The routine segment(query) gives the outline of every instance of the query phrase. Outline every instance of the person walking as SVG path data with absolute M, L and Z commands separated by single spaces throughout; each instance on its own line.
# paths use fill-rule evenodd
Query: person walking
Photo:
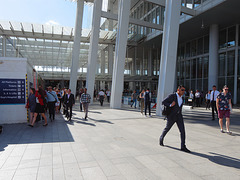
M 133 93 L 131 94 L 131 102 L 133 102 L 131 103 L 131 108 L 134 105 L 134 107 L 136 108 L 136 104 L 137 104 L 137 94 L 135 90 L 133 91 Z M 134 104 L 135 104 L 135 105 Z
M 207 93 L 205 98 L 206 100 L 206 110 L 209 109 L 210 111 L 210 103 L 211 95 L 211 91 L 207 91 L 209 92 Z
M 45 122 L 46 123 L 42 126 L 47 126 L 48 124 L 47 119 L 45 115 L 45 104 L 46 102 L 44 94 L 44 90 L 42 88 L 38 88 L 40 89 L 35 92 L 36 102 L 36 107 L 34 113 L 34 117 L 32 123 L 29 124 L 30 127 L 34 127 L 34 124 L 36 120 L 38 114 L 40 113 L 43 118 L 44 118 Z
M 164 138 L 170 129 L 171 129 L 175 122 L 177 123 L 178 128 L 180 132 L 181 142 L 181 151 L 188 152 L 188 153 L 192 152 L 188 149 L 187 148 L 185 144 L 185 130 L 183 118 L 182 114 L 183 100 L 184 100 L 183 97 L 182 97 L 185 91 L 185 87 L 181 85 L 179 86 L 178 87 L 177 92 L 169 95 L 168 97 L 163 100 L 162 104 L 170 108 L 170 113 L 171 114 L 167 115 L 167 122 L 166 126 L 163 131 L 160 137 L 159 144 L 164 147 L 163 140 L 164 142 Z
M 194 98 L 194 95 L 192 90 L 189 95 L 188 102 L 190 106 L 192 106 L 193 109 Z
M 69 121 L 71 121 L 72 115 L 72 107 L 73 107 L 75 103 L 75 99 L 74 94 L 71 93 L 71 89 L 68 89 L 68 95 L 67 93 L 65 97 L 66 111 L 66 116 Z
M 57 95 L 55 91 L 53 91 L 52 86 L 50 86 L 48 87 L 47 98 L 48 102 L 47 105 L 48 103 L 49 113 L 49 117 L 51 120 L 51 121 L 55 119 L 55 103 L 58 102 L 59 102 Z
M 91 97 L 87 92 L 87 88 L 84 88 L 84 92 L 81 97 L 80 101 L 83 105 L 84 110 L 85 114 L 85 121 L 87 119 L 88 115 L 88 108 L 91 98 Z
M 80 108 L 80 112 L 82 112 L 82 108 L 81 97 L 83 93 L 83 89 L 81 87 L 79 94 Z
M 144 115 L 143 113 L 144 105 L 144 97 L 145 89 L 143 89 L 139 96 L 140 98 L 141 114 Z
M 223 126 L 223 118 L 225 115 L 226 121 L 226 131 L 228 134 L 232 134 L 230 130 L 229 131 L 230 121 L 230 109 L 232 109 L 232 105 L 231 100 L 232 98 L 227 85 L 226 84 L 223 88 L 223 92 L 218 94 L 217 96 L 216 103 L 217 108 L 218 112 L 219 122 L 220 128 L 222 133 L 224 133 Z
M 28 100 L 27 106 L 26 107 L 30 109 L 30 121 L 29 121 L 31 125 L 32 123 L 34 114 L 36 106 L 36 103 L 35 90 L 34 88 L 30 88 L 30 94 Z
M 106 91 L 107 99 L 108 103 L 110 103 L 110 97 L 111 93 L 109 89 Z
M 100 105 L 103 106 L 103 102 L 105 98 L 105 94 L 103 90 L 103 88 L 98 94 L 99 102 L 100 100 Z
M 149 111 L 149 117 L 151 117 L 151 92 L 150 92 L 148 87 L 145 93 L 144 91 L 144 99 L 145 111 L 145 115 L 147 118 L 147 108 Z
M 212 113 L 212 120 L 215 120 L 214 110 L 218 116 L 217 106 L 216 108 L 216 102 L 217 96 L 219 93 L 220 92 L 216 90 L 216 85 L 213 85 L 212 89 L 213 89 L 211 93 L 211 98 L 210 96 L 211 101 Z

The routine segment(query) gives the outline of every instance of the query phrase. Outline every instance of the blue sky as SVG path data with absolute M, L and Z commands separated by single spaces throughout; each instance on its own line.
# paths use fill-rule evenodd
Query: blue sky
M 1 7 L 0 14 L 0 20 L 20 22 L 24 22 L 40 24 L 54 24 L 62 26 L 75 27 L 76 11 L 76 2 L 72 2 L 67 0 L 0 0 Z M 84 11 L 83 28 L 90 28 L 91 24 L 91 16 L 89 16 L 89 12 L 91 12 L 91 8 L 85 5 Z

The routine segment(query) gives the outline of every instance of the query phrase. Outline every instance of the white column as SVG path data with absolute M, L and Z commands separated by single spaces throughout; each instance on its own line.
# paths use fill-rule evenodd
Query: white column
M 136 74 L 136 66 L 137 52 L 137 47 L 135 47 L 134 50 L 134 57 L 132 61 L 132 75 L 135 76 Z
M 209 66 L 208 85 L 208 89 L 212 89 L 213 84 L 214 85 L 218 86 L 218 53 L 219 33 L 219 29 L 217 24 L 212 24 L 214 25 L 210 25 L 209 40 Z
M 152 76 L 153 73 L 152 70 L 153 72 L 152 67 L 152 60 L 153 62 L 152 57 L 152 49 L 151 47 L 148 51 L 148 76 Z
M 112 94 L 111 99 L 110 108 L 121 108 L 122 95 L 123 89 L 124 69 L 126 53 L 127 44 L 128 32 L 129 18 L 130 10 L 130 6 L 131 0 L 120 0 L 119 2 L 118 21 L 117 36 L 116 40 L 115 53 L 115 58 L 113 70 L 112 87 Z
M 102 50 L 101 53 L 101 74 L 105 74 L 105 50 Z
M 238 51 L 239 37 L 239 24 L 237 24 L 236 27 L 236 38 L 234 39 L 236 39 L 235 43 L 236 41 L 235 46 L 235 64 L 234 79 L 234 96 L 233 103 L 236 104 L 237 102 L 237 97 L 238 95 L 237 90 L 237 86 L 238 76 L 237 78 L 238 72 L 237 73 L 238 69 L 238 57 L 239 59 L 238 55 Z
M 158 86 L 158 90 L 157 103 L 158 105 L 156 113 L 158 116 L 162 116 L 161 113 L 161 107 L 163 99 L 169 94 L 173 92 L 174 90 L 174 84 L 175 76 L 177 53 L 178 37 L 179 29 L 180 13 L 181 5 L 181 1 L 172 0 L 168 0 L 166 1 L 165 12 L 165 18 L 164 23 L 163 38 L 162 42 L 161 59 L 160 72 Z
M 98 55 L 98 48 L 99 38 L 100 24 L 101 16 L 102 4 L 102 0 L 94 0 L 93 19 L 92 24 L 92 28 L 90 41 L 90 45 L 88 59 L 88 67 L 86 81 L 86 86 L 91 97 L 93 96 L 94 90 L 95 78 L 96 66 Z M 91 100 L 92 103 L 93 99 L 93 98 Z
M 74 35 L 74 43 L 72 53 L 72 62 L 70 80 L 70 85 L 69 87 L 74 95 L 76 94 L 77 78 L 79 66 L 79 60 L 80 46 L 81 38 L 82 24 L 83 14 L 84 4 L 84 0 L 78 0 L 77 3 L 77 9 L 75 26 Z
M 113 72 L 113 61 L 114 57 L 112 56 L 114 56 L 113 51 L 113 46 L 114 45 L 110 44 L 108 46 L 108 72 L 111 76 Z
M 2 40 L 2 56 L 5 57 L 6 57 L 6 37 L 5 36 L 1 36 L 3 37 Z

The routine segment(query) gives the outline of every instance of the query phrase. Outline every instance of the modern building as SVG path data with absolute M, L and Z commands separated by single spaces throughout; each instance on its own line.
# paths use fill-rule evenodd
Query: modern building
M 69 85 L 73 90 L 84 86 L 88 87 L 88 92 L 93 93 L 94 89 L 110 88 L 112 91 L 111 108 L 118 108 L 123 89 L 133 90 L 148 87 L 153 91 L 163 93 L 158 102 L 168 93 L 172 92 L 178 84 L 182 84 L 188 89 L 204 91 L 211 89 L 214 84 L 220 89 L 227 83 L 233 96 L 233 103 L 240 103 L 240 95 L 236 92 L 240 92 L 240 33 L 239 29 L 240 19 L 240 1 L 234 0 L 182 0 L 181 2 L 173 0 L 98 0 L 77 0 L 77 15 L 75 28 L 22 23 L 0 22 L 0 56 L 7 57 L 22 57 L 27 58 L 29 63 L 34 67 L 45 82 L 50 83 L 58 83 L 61 87 Z M 83 10 L 85 6 L 90 6 L 93 10 L 92 29 L 82 29 Z M 107 8 L 102 8 L 102 2 L 107 3 Z

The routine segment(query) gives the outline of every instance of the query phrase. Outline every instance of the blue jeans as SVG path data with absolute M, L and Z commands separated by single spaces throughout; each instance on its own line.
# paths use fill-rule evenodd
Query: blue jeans
M 131 105 L 131 108 L 135 102 L 135 106 L 134 107 L 136 108 L 137 99 L 133 99 L 133 101 Z

